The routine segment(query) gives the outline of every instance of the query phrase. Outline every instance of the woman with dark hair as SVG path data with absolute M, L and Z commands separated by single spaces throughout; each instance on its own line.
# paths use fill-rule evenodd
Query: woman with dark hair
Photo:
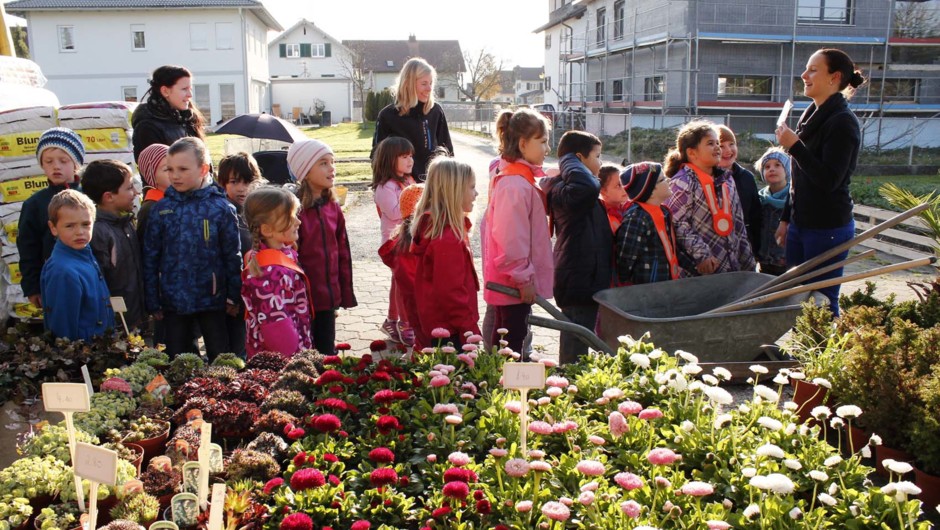
M 146 101 L 138 106 L 132 116 L 134 155 L 135 161 L 144 149 L 153 144 L 171 145 L 180 138 L 192 136 L 205 140 L 203 117 L 192 101 L 192 73 L 182 66 L 166 65 L 155 69 L 149 82 L 150 87 L 144 95 Z
M 847 100 L 865 80 L 849 56 L 839 49 L 820 49 L 811 56 L 801 77 L 804 83 L 804 94 L 813 101 L 800 117 L 795 132 L 783 123 L 775 130 L 778 143 L 789 152 L 792 161 L 790 194 L 776 233 L 777 242 L 786 249 L 787 267 L 796 266 L 854 237 L 853 203 L 849 191 L 850 178 L 856 167 L 861 141 L 860 125 L 857 118 L 849 108 Z M 839 285 L 819 290 L 829 298 L 831 311 L 838 316 Z M 842 267 L 813 279 L 817 281 L 842 276 Z M 845 259 L 846 251 L 819 266 Z
M 685 277 L 736 271 L 754 270 L 756 265 L 747 237 L 741 204 L 731 172 L 720 168 L 721 152 L 718 129 L 715 124 L 702 120 L 689 122 L 678 131 L 675 147 L 667 153 L 663 166 L 672 194 L 663 204 L 672 212 L 675 225 L 680 262 Z
M 443 109 L 434 99 L 435 69 L 423 59 L 417 57 L 407 60 L 398 77 L 394 103 L 383 108 L 378 114 L 370 159 L 374 155 L 378 144 L 387 137 L 396 136 L 409 140 L 414 147 L 414 163 L 411 175 L 420 181 L 424 180 L 428 163 L 436 148 L 443 147 L 453 156 L 453 146 Z

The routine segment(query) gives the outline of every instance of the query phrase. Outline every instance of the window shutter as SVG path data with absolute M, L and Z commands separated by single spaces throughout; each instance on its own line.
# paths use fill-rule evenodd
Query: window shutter
M 325 43 L 324 46 L 324 51 L 325 57 L 331 57 L 331 43 Z
M 285 58 L 287 54 L 286 45 L 285 43 L 281 43 L 280 45 L 279 43 L 279 57 L 284 58 Z
M 312 56 L 311 45 L 310 43 L 301 43 L 300 46 L 300 56 L 303 57 L 310 57 Z

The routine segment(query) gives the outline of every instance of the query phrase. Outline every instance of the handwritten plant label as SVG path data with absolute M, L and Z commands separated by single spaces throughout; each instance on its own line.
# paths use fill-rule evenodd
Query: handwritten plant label
M 127 308 L 126 303 L 123 297 L 118 296 L 116 297 L 110 297 L 110 301 L 112 308 L 115 313 L 122 313 L 127 312 Z
M 208 530 L 222 530 L 224 507 L 224 502 L 226 494 L 226 485 L 222 483 L 212 485 L 211 504 L 208 526 Z
M 93 482 L 115 486 L 117 479 L 117 469 L 118 455 L 116 451 L 77 441 L 75 451 L 75 474 Z
M 541 363 L 512 362 L 503 364 L 503 387 L 509 389 L 522 389 L 543 388 L 545 384 L 545 365 Z
M 43 403 L 46 411 L 49 412 L 55 411 L 60 412 L 85 412 L 90 410 L 90 401 L 88 388 L 85 384 L 79 383 L 43 383 L 42 388 Z

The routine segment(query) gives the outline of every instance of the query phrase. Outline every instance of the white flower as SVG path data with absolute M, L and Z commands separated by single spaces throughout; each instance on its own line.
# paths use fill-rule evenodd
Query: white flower
M 746 518 L 750 519 L 759 514 L 760 513 L 760 509 L 759 505 L 755 504 L 750 504 L 743 512 Z
M 794 459 L 784 459 L 783 462 L 785 466 L 789 469 L 797 471 L 802 469 L 802 464 L 798 460 Z
M 773 383 L 781 385 L 785 385 L 789 382 L 787 376 L 781 373 L 779 373 L 773 378 Z
M 831 382 L 826 379 L 822 378 L 814 378 L 811 383 L 817 384 L 815 385 L 821 386 L 827 389 L 831 389 L 832 387 Z
M 840 428 L 844 426 L 844 422 L 841 418 L 837 417 L 835 417 L 830 420 L 830 424 L 831 428 L 836 429 Z
M 794 412 L 798 410 L 799 406 L 798 404 L 792 401 L 787 401 L 783 403 L 783 409 L 787 411 Z
M 835 506 L 837 503 L 836 499 L 830 495 L 826 493 L 819 493 L 817 497 L 819 501 L 828 506 Z
M 667 386 L 677 392 L 682 392 L 686 390 L 688 386 L 688 382 L 685 376 L 680 373 L 675 375 L 676 377 L 666 382 Z
M 658 348 L 656 348 L 648 354 L 649 358 L 653 360 L 656 360 L 663 356 L 665 353 L 664 351 Z
M 756 385 L 754 389 L 754 393 L 758 396 L 767 401 L 773 402 L 777 402 L 779 400 L 779 396 L 777 392 L 766 386 L 762 385 Z
M 909 495 L 919 495 L 922 490 L 912 482 L 906 481 L 898 481 L 900 482 L 890 483 L 882 488 L 883 493 L 894 496 L 897 502 L 906 502 Z
M 675 350 L 675 356 L 680 358 L 684 360 L 689 363 L 693 363 L 694 364 L 699 362 L 698 358 L 693 354 L 690 353 L 683 350 Z
M 872 454 L 871 448 L 867 445 L 866 445 L 861 448 L 860 453 L 863 458 L 869 458 L 873 455 Z
M 629 360 L 634 364 L 640 367 L 645 369 L 650 367 L 650 358 L 643 354 L 638 353 L 630 354 Z
M 791 379 L 800 380 L 804 380 L 806 376 L 804 372 L 794 371 L 796 372 L 790 372 L 787 376 Z
M 729 414 L 720 414 L 714 419 L 713 425 L 715 429 L 720 429 L 726 424 L 732 422 L 732 416 Z
M 624 393 L 622 389 L 615 387 L 605 389 L 602 395 L 609 399 L 618 399 L 623 397 Z
M 695 375 L 699 374 L 702 370 L 701 366 L 697 364 L 692 363 L 688 364 L 682 366 L 682 373 L 688 375 Z
M 882 464 L 886 468 L 895 473 L 902 475 L 910 472 L 914 469 L 909 463 L 891 460 L 889 464 L 889 459 L 885 459 Z
M 860 407 L 853 405 L 845 405 L 837 407 L 836 412 L 837 415 L 843 418 L 849 419 L 853 419 L 861 415 L 862 411 Z
M 829 407 L 823 406 L 816 406 L 811 411 L 811 415 L 815 420 L 821 421 L 829 417 L 831 414 Z
M 630 349 L 635 345 L 636 341 L 629 335 L 618 336 L 618 342 L 620 342 L 625 348 Z
M 709 374 L 705 374 L 702 376 L 702 380 L 706 383 L 710 385 L 716 385 L 719 383 L 718 379 L 714 376 Z
M 688 420 L 686 420 L 682 422 L 680 426 L 682 430 L 688 433 L 689 433 L 695 430 L 695 424 Z
M 791 519 L 795 520 L 799 519 L 802 515 L 802 512 L 799 507 L 794 507 L 794 508 L 790 510 L 788 514 Z
M 834 496 L 835 495 L 839 492 L 839 484 L 835 482 L 834 482 L 829 485 L 828 492 L 829 494 Z
M 741 469 L 742 476 L 745 478 L 751 478 L 755 477 L 756 473 L 756 469 L 752 467 L 746 467 Z
M 832 467 L 842 462 L 842 458 L 838 455 L 834 455 L 829 457 L 824 460 L 824 465 L 827 467 Z
M 715 367 L 712 371 L 713 374 L 720 379 L 727 381 L 731 380 L 732 376 L 729 370 L 722 367 Z
M 756 374 L 767 374 L 769 370 L 765 367 L 761 365 L 751 365 L 749 368 L 750 371 Z
M 730 405 L 733 401 L 733 396 L 726 390 L 717 386 L 703 388 L 703 392 L 712 403 L 718 405 Z
M 750 407 L 746 404 L 741 403 L 738 407 L 738 411 L 743 414 L 747 414 L 751 411 Z
M 775 419 L 766 416 L 762 416 L 756 421 L 759 425 L 771 431 L 776 431 L 780 430 L 783 426 L 781 422 Z
M 787 424 L 784 430 L 784 432 L 787 436 L 791 436 L 796 432 L 798 428 L 796 424 L 791 422 Z
M 810 431 L 810 429 L 808 425 L 804 423 L 804 424 L 800 425 L 799 430 L 799 432 L 800 436 L 804 436 L 804 437 L 808 435 Z
M 795 487 L 794 483 L 785 475 L 778 473 L 771 473 L 765 477 L 765 483 L 766 489 L 774 493 L 784 495 L 789 495 L 794 491 Z
M 757 448 L 756 453 L 759 456 L 771 457 L 775 458 L 780 459 L 784 458 L 785 454 L 783 450 L 778 446 L 769 443 L 764 445 Z
M 700 381 L 695 380 L 689 383 L 688 390 L 691 392 L 697 392 L 701 391 L 704 387 L 706 385 Z
M 882 438 L 876 434 L 872 434 L 870 438 L 869 443 L 871 445 L 878 446 L 882 445 Z
M 813 470 L 809 472 L 809 477 L 816 481 L 821 482 L 828 480 L 828 476 L 825 472 L 818 470 Z

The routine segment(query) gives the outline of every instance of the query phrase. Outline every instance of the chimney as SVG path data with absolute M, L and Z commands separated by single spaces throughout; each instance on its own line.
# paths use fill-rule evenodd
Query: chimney
M 416 38 L 415 34 L 411 33 L 413 34 L 409 34 L 409 42 L 416 42 Z

